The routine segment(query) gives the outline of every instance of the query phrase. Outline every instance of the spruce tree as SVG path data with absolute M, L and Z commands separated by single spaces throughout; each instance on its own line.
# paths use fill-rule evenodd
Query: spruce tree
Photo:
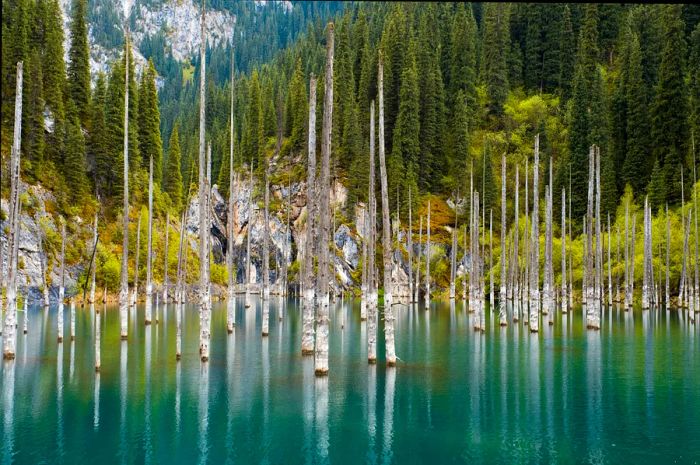
M 654 162 L 650 180 L 647 189 L 647 193 L 649 197 L 649 201 L 653 209 L 664 205 L 666 201 L 666 192 L 665 175 L 658 158 Z
M 89 115 L 90 83 L 90 71 L 88 38 L 87 17 L 87 0 L 73 0 L 71 10 L 70 38 L 71 42 L 69 52 L 68 79 L 68 94 L 75 104 L 82 124 L 86 125 Z
M 99 73 L 97 79 L 95 87 L 95 91 L 91 101 L 92 111 L 90 116 L 91 128 L 87 142 L 87 147 L 88 165 L 94 167 L 93 177 L 97 193 L 102 197 L 108 197 L 112 195 L 112 191 L 113 183 L 117 181 L 112 174 L 115 167 L 111 164 L 115 161 L 110 157 L 109 138 L 105 113 L 106 96 L 107 92 L 105 77 L 103 73 Z
M 85 175 L 86 170 L 85 155 L 85 142 L 80 124 L 77 108 L 69 98 L 67 105 L 66 135 L 65 142 L 65 152 L 62 172 L 67 186 L 67 194 L 69 201 L 72 205 L 83 199 L 88 187 L 87 179 Z
M 509 5 L 504 3 L 485 3 L 484 8 L 482 80 L 486 85 L 490 113 L 498 117 L 503 114 L 503 108 L 508 92 L 508 82 L 507 51 L 510 43 L 509 22 Z
M 449 50 L 450 60 L 449 89 L 450 103 L 454 102 L 459 91 L 463 91 L 470 111 L 475 113 L 476 99 L 476 35 L 477 29 L 470 4 L 461 3 L 457 7 L 452 24 L 450 36 L 450 46 Z M 427 35 L 433 35 L 432 25 L 425 23 L 420 32 Z M 430 50 L 421 50 L 421 53 L 426 53 Z M 425 72 L 427 68 L 421 67 L 421 71 Z
M 124 61 L 118 60 L 112 65 L 107 88 L 107 96 L 104 107 L 107 138 L 107 152 L 106 161 L 109 166 L 108 170 L 101 171 L 100 175 L 103 177 L 105 194 L 118 200 L 123 193 L 123 172 L 124 110 L 125 74 Z
M 403 5 L 397 3 L 391 5 L 391 11 L 385 21 L 380 47 L 384 54 L 384 105 L 385 127 L 385 141 L 387 154 L 392 154 L 393 134 L 399 110 L 401 79 L 404 67 L 405 48 L 409 35 L 406 25 L 406 15 Z M 386 163 L 390 164 L 391 156 Z M 387 168 L 390 174 L 391 169 Z
M 139 132 L 139 149 L 141 154 L 143 166 L 148 166 L 150 158 L 153 157 L 153 178 L 155 184 L 160 184 L 162 173 L 162 144 L 160 132 L 160 112 L 158 104 L 158 97 L 155 83 L 156 73 L 152 60 L 149 60 L 147 67 L 142 73 L 141 82 L 139 90 L 139 124 L 138 128 Z
M 691 111 L 690 118 L 690 126 L 692 139 L 694 139 L 696 160 L 698 152 L 700 149 L 700 23 L 698 23 L 691 35 L 690 43 L 690 80 L 689 84 L 690 96 L 690 107 Z
M 301 66 L 301 60 L 297 59 L 294 73 L 291 80 L 289 93 L 290 97 L 290 107 L 288 111 L 291 116 L 289 120 L 287 129 L 289 130 L 290 138 L 289 142 L 292 150 L 297 151 L 303 149 L 306 136 L 307 128 L 306 128 L 308 100 L 306 90 L 305 78 Z
M 3 140 L 7 146 L 11 146 L 16 84 L 16 68 L 17 62 L 26 60 L 28 56 L 27 0 L 16 0 L 14 5 L 6 15 L 5 1 L 3 6 L 2 62 L 3 66 L 2 89 L 2 98 Z
M 655 96 L 652 108 L 652 145 L 654 154 L 665 174 L 666 200 L 670 205 L 679 202 L 681 198 L 680 172 L 688 138 L 687 117 L 687 100 L 684 59 L 685 49 L 684 30 L 685 26 L 681 18 L 682 5 L 663 5 L 662 10 L 663 45 Z
M 561 26 L 558 40 L 560 61 L 559 64 L 558 87 L 563 98 L 568 99 L 571 95 L 572 83 L 574 75 L 575 61 L 575 38 L 569 6 L 565 4 L 562 10 Z
M 54 130 L 46 133 L 45 158 L 58 165 L 62 153 L 65 115 L 64 101 L 66 84 L 66 71 L 63 44 L 64 38 L 61 9 L 58 0 L 48 0 L 47 12 L 44 24 L 45 29 L 44 34 L 45 43 L 42 55 L 42 72 L 44 97 L 47 109 L 53 121 Z
M 41 60 L 39 50 L 32 50 L 24 69 L 24 81 L 22 115 L 22 146 L 23 156 L 22 160 L 25 167 L 25 173 L 35 178 L 42 167 L 44 151 L 44 105 Z
M 625 100 L 626 106 L 626 153 L 624 161 L 624 166 L 621 173 L 624 181 L 630 185 L 637 196 L 642 194 L 648 182 L 651 165 L 648 160 L 650 152 L 649 141 L 649 124 L 646 98 L 647 94 L 642 75 L 642 54 L 637 35 L 633 33 L 629 40 L 629 60 L 626 65 L 628 70 Z
M 163 177 L 163 191 L 167 193 L 170 197 L 173 207 L 178 211 L 182 208 L 183 196 L 183 181 L 181 169 L 181 157 L 178 124 L 176 123 L 174 127 L 169 140 L 168 149 L 167 165 Z
M 544 19 L 544 10 L 553 8 L 551 5 L 530 4 L 526 10 L 527 25 L 525 42 L 524 79 L 526 88 L 533 90 L 538 90 L 542 88 L 543 82 L 543 62 L 544 54 L 543 33 L 545 28 Z

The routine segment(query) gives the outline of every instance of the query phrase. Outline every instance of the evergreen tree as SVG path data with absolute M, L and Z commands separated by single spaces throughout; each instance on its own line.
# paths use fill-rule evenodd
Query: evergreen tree
M 677 203 L 681 197 L 680 172 L 688 138 L 687 125 L 687 102 L 686 85 L 684 77 L 684 58 L 685 52 L 684 25 L 681 17 L 682 5 L 666 5 L 662 7 L 663 45 L 655 97 L 652 107 L 652 137 L 654 154 L 665 174 L 667 202 L 671 204 Z
M 543 34 L 545 27 L 543 23 L 544 19 L 544 9 L 551 9 L 552 5 L 529 4 L 527 10 L 527 24 L 525 48 L 525 58 L 524 62 L 525 66 L 524 75 L 525 86 L 530 89 L 541 89 L 543 85 L 543 58 L 544 53 Z
M 80 125 L 77 108 L 69 98 L 67 105 L 66 135 L 65 142 L 65 151 L 63 167 L 63 174 L 66 182 L 68 199 L 71 204 L 74 204 L 83 198 L 87 190 L 88 184 L 85 174 L 86 170 L 85 155 L 85 142 Z
M 69 51 L 68 82 L 68 94 L 76 106 L 81 121 L 84 126 L 87 123 L 89 114 L 90 84 L 90 71 L 88 38 L 87 17 L 87 0 L 72 0 L 70 33 L 71 43 Z
M 48 0 L 47 9 L 44 25 L 45 29 L 44 34 L 45 42 L 42 55 L 42 71 L 44 98 L 49 115 L 53 122 L 53 131 L 48 131 L 46 135 L 45 158 L 58 165 L 62 154 L 65 116 L 64 103 L 66 80 L 66 70 L 64 61 L 62 12 L 58 0 Z
M 246 112 L 244 128 L 245 128 L 243 144 L 244 154 L 246 161 L 252 161 L 256 167 L 263 153 L 264 143 L 264 132 L 263 119 L 262 100 L 259 76 L 257 70 L 253 70 L 249 85 L 249 93 L 248 106 Z
M 24 80 L 22 114 L 22 139 L 23 163 L 25 167 L 25 173 L 35 177 L 42 167 L 44 150 L 44 105 L 42 80 L 42 71 L 40 55 L 38 50 L 32 50 L 24 68 Z
M 158 104 L 158 97 L 155 83 L 156 73 L 152 60 L 149 60 L 147 67 L 142 73 L 141 82 L 139 90 L 139 124 L 138 128 L 139 132 L 139 149 L 141 154 L 143 166 L 149 166 L 149 162 L 151 157 L 153 158 L 153 175 L 154 183 L 160 184 L 162 173 L 162 144 L 160 132 L 160 112 Z
M 572 83 L 574 75 L 575 59 L 575 38 L 569 6 L 565 4 L 562 10 L 562 15 L 560 32 L 558 40 L 560 61 L 559 62 L 558 86 L 561 94 L 566 100 L 571 96 Z
M 626 66 L 628 70 L 627 74 L 626 97 L 626 154 L 622 171 L 624 181 L 631 185 L 635 194 L 640 195 L 649 181 L 649 174 L 650 166 L 648 154 L 650 153 L 649 140 L 649 126 L 646 97 L 647 93 L 645 89 L 642 74 L 642 53 L 636 34 L 631 34 L 629 45 L 629 60 Z
M 393 134 L 399 110 L 401 79 L 404 67 L 405 44 L 409 35 L 406 26 L 406 15 L 402 5 L 397 3 L 391 6 L 392 10 L 385 21 L 380 47 L 384 55 L 384 104 L 385 126 L 385 142 L 387 155 L 392 153 Z M 391 171 L 388 167 L 388 177 Z M 386 164 L 391 164 L 388 159 Z
M 112 193 L 111 189 L 113 183 L 118 181 L 112 175 L 114 168 L 112 165 L 113 161 L 110 156 L 109 143 L 109 135 L 107 129 L 107 124 L 105 115 L 106 95 L 107 91 L 104 73 L 99 73 L 97 78 L 94 95 L 91 100 L 92 110 L 90 117 L 92 127 L 87 142 L 87 146 L 88 166 L 93 166 L 93 177 L 96 189 L 99 195 L 109 197 Z
M 167 166 L 164 173 L 163 180 L 163 191 L 167 193 L 170 197 L 173 207 L 178 211 L 182 208 L 183 196 L 183 181 L 181 169 L 181 155 L 178 128 L 178 124 L 176 123 L 171 134 L 168 146 Z
M 508 92 L 508 80 L 507 53 L 503 52 L 507 50 L 510 44 L 509 21 L 509 5 L 504 3 L 485 3 L 484 8 L 483 45 L 482 80 L 486 85 L 490 113 L 496 116 L 502 115 L 504 105 Z
M 17 62 L 27 60 L 28 53 L 27 0 L 15 0 L 11 8 L 3 2 L 2 64 L 3 62 L 2 95 L 3 142 L 10 146 L 12 140 L 16 83 L 16 70 Z
M 449 51 L 450 57 L 449 94 L 451 99 L 450 103 L 454 102 L 459 91 L 463 91 L 467 102 L 468 108 L 474 115 L 476 103 L 476 25 L 470 4 L 459 4 L 455 13 L 450 36 L 450 47 Z M 421 34 L 433 35 L 432 26 L 423 21 L 421 30 Z M 429 68 L 421 67 L 421 71 L 425 72 Z M 427 53 L 431 50 L 426 50 L 421 53 Z
M 106 124 L 107 154 L 105 158 L 105 165 L 101 165 L 100 174 L 104 183 L 104 194 L 117 200 L 123 193 L 123 169 L 124 111 L 125 74 L 124 61 L 118 59 L 112 66 L 107 87 L 107 96 L 104 107 Z
M 301 60 L 297 60 L 293 76 L 291 80 L 289 93 L 290 97 L 290 106 L 287 111 L 291 116 L 288 123 L 287 128 L 290 132 L 290 145 L 292 150 L 297 151 L 302 150 L 305 145 L 307 129 L 308 100 L 306 89 L 305 78 L 301 66 Z
M 647 192 L 652 209 L 665 205 L 666 199 L 666 192 L 665 175 L 658 159 L 655 159 L 650 181 L 647 188 Z
M 694 149 L 696 153 L 690 154 L 695 156 L 694 162 L 697 163 L 698 151 L 700 148 L 700 23 L 698 23 L 691 35 L 690 67 L 691 65 L 689 86 L 690 96 L 690 107 L 691 111 L 690 120 L 690 125 L 692 140 L 695 145 Z

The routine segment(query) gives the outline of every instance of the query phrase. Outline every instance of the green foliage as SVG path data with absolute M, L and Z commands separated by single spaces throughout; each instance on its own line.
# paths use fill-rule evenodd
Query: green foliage
M 91 94 L 90 89 L 90 70 L 88 36 L 87 17 L 87 0 L 72 0 L 70 32 L 71 43 L 69 51 L 68 81 L 68 94 L 75 104 L 82 124 L 86 126 L 89 116 L 89 103 Z

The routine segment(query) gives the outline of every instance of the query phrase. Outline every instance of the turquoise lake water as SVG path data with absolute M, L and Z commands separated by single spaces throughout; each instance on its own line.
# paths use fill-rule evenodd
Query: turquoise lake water
M 366 327 L 359 317 L 359 301 L 340 303 L 333 308 L 330 337 L 330 372 L 327 378 L 314 377 L 313 358 L 300 355 L 301 323 L 297 301 L 287 300 L 282 321 L 277 320 L 282 301 L 271 298 L 270 336 L 261 337 L 261 305 L 245 310 L 239 301 L 234 334 L 225 334 L 225 304 L 213 305 L 211 362 L 202 365 L 198 355 L 198 318 L 195 306 L 186 306 L 183 327 L 183 360 L 175 361 L 175 306 L 161 309 L 160 324 L 144 327 L 142 306 L 132 311 L 128 342 L 120 341 L 117 307 L 106 307 L 102 313 L 102 373 L 94 372 L 94 315 L 89 308 L 77 309 L 76 341 L 69 341 L 69 309 L 65 309 L 65 343 L 56 342 L 56 309 L 29 308 L 29 335 L 18 334 L 17 359 L 0 365 L 0 457 L 3 464 L 76 464 L 147 463 L 332 464 L 569 463 L 651 464 L 700 462 L 700 325 L 691 325 L 678 311 L 605 311 L 600 332 L 585 330 L 580 309 L 531 335 L 521 323 L 499 328 L 497 317 L 487 311 L 487 332 L 476 334 L 462 304 L 435 303 L 430 311 L 397 306 L 396 347 L 400 361 L 395 369 L 384 367 L 382 334 L 376 367 L 366 363 Z

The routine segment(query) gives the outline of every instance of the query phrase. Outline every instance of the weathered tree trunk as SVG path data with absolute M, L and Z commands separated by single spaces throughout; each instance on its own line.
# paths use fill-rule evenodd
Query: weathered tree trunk
M 270 292 L 269 285 L 269 237 L 270 233 L 269 228 L 269 165 L 266 167 L 264 189 L 264 221 L 263 244 L 263 261 L 262 265 L 263 277 L 262 302 L 262 337 L 269 335 L 269 296 Z
M 489 260 L 488 264 L 489 286 L 489 300 L 490 310 L 492 313 L 495 305 L 494 299 L 494 295 L 493 268 L 493 230 L 492 226 L 493 220 L 493 211 L 491 208 L 489 211 Z
M 572 223 L 572 186 L 571 165 L 569 168 L 569 182 L 568 213 L 569 216 L 568 221 L 568 230 L 570 241 L 573 241 Z M 570 257 L 569 262 L 569 282 L 568 289 L 569 305 L 569 309 L 572 310 L 573 308 L 573 262 L 571 250 L 569 252 Z
M 687 251 L 684 249 L 682 257 L 682 261 L 681 274 L 679 288 L 679 307 L 684 309 L 687 305 L 687 291 L 686 287 L 687 277 Z M 684 180 L 682 167 L 680 167 L 681 185 L 681 205 L 685 206 L 684 187 Z M 683 208 L 681 208 L 681 223 L 684 238 L 686 233 L 686 225 Z
M 29 298 L 28 293 L 26 293 L 24 299 L 23 314 L 23 334 L 27 335 L 28 331 L 28 302 Z
M 119 298 L 120 314 L 120 325 L 121 339 L 126 340 L 128 336 L 128 308 L 129 304 L 128 275 L 128 244 L 129 206 L 129 161 L 128 156 L 129 148 L 128 144 L 129 100 L 129 56 L 128 51 L 129 43 L 128 28 L 126 35 L 127 51 L 125 54 L 125 59 L 126 63 L 125 70 L 125 91 L 124 114 L 124 131 L 123 154 L 124 167 L 123 180 L 124 184 L 123 189 L 123 227 L 122 232 L 123 236 L 122 251 L 121 274 L 121 282 Z
M 644 209 L 644 223 L 643 238 L 644 242 L 643 259 L 643 272 L 642 295 L 642 309 L 645 310 L 650 308 L 652 287 L 649 282 L 650 278 L 651 252 L 651 243 L 649 235 L 650 233 L 650 211 L 648 201 L 648 196 L 645 196 Z
M 452 232 L 451 249 L 450 260 L 450 283 L 449 296 L 450 300 L 455 300 L 455 294 L 456 262 L 457 236 L 457 222 L 456 201 L 455 203 L 455 223 Z
M 416 259 L 416 271 L 414 297 L 414 302 L 419 306 L 420 288 L 420 268 L 422 252 L 422 246 L 423 218 L 424 217 L 420 216 L 419 221 L 419 230 L 418 253 Z
M 596 145 L 595 150 L 596 197 L 595 216 L 595 229 L 596 241 L 595 264 L 595 287 L 594 292 L 595 311 L 594 320 L 595 324 L 593 329 L 599 329 L 602 309 L 603 282 L 602 247 L 601 218 L 600 206 L 601 202 L 600 173 L 600 150 Z
M 145 325 L 150 325 L 152 318 L 152 296 L 153 292 L 152 273 L 152 233 L 153 211 L 153 158 L 150 156 L 149 167 L 149 181 L 148 204 L 148 220 L 147 243 L 147 266 L 146 289 L 145 320 Z
M 329 370 L 328 359 L 329 327 L 329 301 L 330 261 L 329 257 L 330 219 L 329 199 L 330 195 L 330 157 L 332 133 L 333 99 L 334 26 L 331 21 L 327 28 L 326 54 L 324 97 L 324 106 L 321 149 L 322 157 L 319 187 L 319 222 L 318 239 L 319 253 L 317 291 L 318 295 L 316 320 L 317 324 L 315 355 L 315 375 L 327 375 Z
M 551 279 L 550 268 L 552 262 L 552 258 L 550 254 L 550 245 L 552 225 L 552 220 L 549 207 L 550 201 L 550 186 L 548 183 L 545 187 L 545 239 L 544 262 L 543 287 L 543 295 L 542 316 L 548 316 L 553 311 L 552 302 L 553 304 L 552 294 L 553 288 Z
M 69 298 L 70 306 L 70 340 L 73 341 L 75 340 L 75 334 L 76 336 L 75 327 L 76 314 L 75 309 L 75 298 L 71 298 L 70 300 Z
M 169 212 L 166 213 L 165 232 L 165 238 L 164 261 L 164 267 L 163 290 L 163 304 L 167 307 L 168 300 L 169 278 Z
M 199 349 L 201 360 L 205 363 L 209 358 L 209 343 L 210 335 L 209 302 L 208 257 L 207 236 L 209 232 L 209 227 L 207 223 L 208 215 L 207 209 L 208 201 L 206 177 L 205 140 L 206 131 L 205 118 L 205 108 L 206 104 L 205 93 L 206 63 L 206 31 L 204 2 L 202 2 L 201 20 L 200 69 L 200 79 L 199 144 L 199 227 L 199 236 L 200 281 L 199 290 L 200 295 L 199 310 L 200 326 Z
M 479 211 L 480 207 L 479 200 L 479 192 L 474 192 L 474 212 L 472 232 L 473 241 L 472 266 L 472 271 L 474 286 L 473 296 L 475 312 L 474 330 L 483 332 L 485 330 L 484 313 L 483 258 L 479 242 L 480 230 L 480 218 Z
M 529 175 L 529 158 L 526 158 L 525 177 L 525 225 L 523 233 L 524 255 L 525 262 L 524 267 L 522 291 L 523 297 L 523 307 L 524 323 L 529 325 L 530 290 L 530 286 L 531 248 L 530 227 L 531 229 L 529 209 L 529 186 L 530 182 Z
M 229 190 L 227 228 L 227 244 L 226 263 L 228 275 L 227 300 L 227 316 L 226 325 L 228 334 L 231 334 L 235 325 L 235 311 L 236 307 L 235 296 L 235 275 L 233 267 L 234 241 L 234 233 L 235 211 L 234 211 L 235 199 L 234 143 L 235 139 L 234 119 L 235 61 L 234 50 L 232 46 L 231 61 L 231 73 L 230 77 L 231 81 L 230 118 L 229 175 Z
M 130 304 L 133 308 L 136 305 L 138 297 L 138 274 L 140 267 L 140 243 L 141 221 L 141 211 L 140 207 L 138 211 L 137 232 L 137 237 L 135 255 L 134 281 L 134 285 L 132 291 L 131 300 Z
M 367 327 L 368 363 L 372 364 L 376 363 L 377 354 L 376 349 L 378 314 L 378 298 L 376 272 L 375 268 L 376 244 L 376 219 L 375 170 L 375 105 L 373 100 L 370 107 L 370 133 L 369 164 L 368 221 L 369 232 L 368 235 L 368 322 Z
M 589 153 L 589 171 L 588 194 L 587 212 L 585 220 L 586 224 L 586 247 L 585 254 L 586 260 L 585 273 L 585 283 L 583 293 L 585 297 L 586 313 L 586 324 L 589 329 L 595 329 L 595 316 L 596 312 L 594 300 L 595 288 L 595 279 L 594 275 L 595 267 L 595 259 L 593 238 L 594 236 L 594 216 L 595 196 L 594 192 L 595 184 L 595 148 L 591 145 Z
M 99 372 L 101 368 L 101 316 L 100 312 L 95 310 L 94 302 L 91 305 L 91 311 L 95 317 L 95 339 L 94 343 L 95 361 L 95 372 Z
M 529 326 L 531 332 L 536 332 L 540 329 L 538 320 L 539 316 L 540 301 L 539 278 L 539 212 L 538 180 L 539 164 L 539 133 L 535 138 L 535 148 L 534 152 L 535 160 L 533 170 L 533 196 L 532 223 L 532 232 L 531 236 L 532 248 L 532 253 L 530 269 L 530 281 L 529 279 L 530 293 Z
M 412 205 L 411 190 L 409 186 L 408 197 L 408 209 L 409 207 L 408 216 L 409 214 L 407 227 L 408 237 L 407 239 L 408 243 L 408 274 L 409 296 L 409 304 L 413 302 L 413 294 L 414 296 L 413 287 L 413 248 L 412 229 L 413 225 L 412 220 Z
M 367 317 L 367 252 L 368 230 L 368 226 L 369 216 L 367 210 L 364 211 L 364 223 L 361 234 L 362 234 L 362 259 L 361 294 L 360 317 L 361 321 L 365 321 Z
M 90 291 L 88 301 L 91 305 L 95 301 L 96 279 L 96 264 L 93 259 L 91 262 L 90 273 L 91 276 L 90 281 Z M 96 247 L 98 237 L 97 234 L 98 218 L 96 212 L 94 222 L 93 235 L 92 248 L 95 249 Z M 42 260 L 42 270 L 43 268 L 43 257 Z M 41 234 L 38 235 L 41 236 Z
M 16 66 L 16 87 L 13 141 L 10 164 L 10 188 L 9 217 L 10 231 L 7 249 L 7 258 L 8 268 L 6 293 L 7 307 L 5 315 L 3 334 L 3 358 L 9 360 L 14 359 L 16 351 L 17 299 L 17 280 L 20 206 L 19 197 L 22 113 L 23 75 L 23 62 L 19 61 Z M 2 309 L 2 301 L 0 297 L 0 312 Z
M 682 275 L 681 282 L 682 286 L 687 279 L 685 271 L 685 257 L 687 257 L 689 248 L 689 239 L 692 213 L 693 213 L 692 209 L 688 211 L 687 223 L 684 227 L 684 231 L 683 254 L 684 259 L 683 261 L 684 269 Z M 681 309 L 687 305 L 687 301 L 681 299 L 680 304 Z
M 507 326 L 507 311 L 506 262 L 506 231 L 507 227 L 506 208 L 506 158 L 505 151 L 502 155 L 501 168 L 501 234 L 500 277 L 499 302 L 499 322 L 500 326 Z
M 316 172 L 316 79 L 312 74 L 310 81 L 309 108 L 307 185 L 307 219 L 304 254 L 302 266 L 302 324 L 303 328 L 302 341 L 302 355 L 313 355 L 315 338 L 314 327 L 315 292 L 313 262 L 316 233 L 315 229 L 316 219 L 316 189 L 315 184 Z
M 250 163 L 249 188 L 248 202 L 249 208 L 249 212 L 248 225 L 246 237 L 246 272 L 245 295 L 245 307 L 248 308 L 251 306 L 250 296 L 251 292 L 251 239 L 253 223 L 254 206 L 252 201 L 253 195 L 253 170 L 252 159 Z
M 520 294 L 521 290 L 520 283 L 519 246 L 519 169 L 519 165 L 516 164 L 515 190 L 514 203 L 514 217 L 513 240 L 513 260 L 511 264 L 513 270 L 512 273 L 512 284 L 513 314 L 513 321 L 516 322 L 520 319 Z
M 42 281 L 42 285 L 43 307 L 48 308 L 50 303 L 49 294 L 49 285 L 47 281 L 47 263 L 46 252 L 44 249 L 44 232 L 41 226 L 37 237 L 38 241 L 38 246 L 40 253 L 40 262 Z M 95 268 L 93 268 L 93 276 L 92 281 L 94 285 L 95 279 Z
M 383 73 L 383 57 L 380 51 L 379 62 L 378 91 L 379 97 L 379 156 L 382 205 L 384 280 L 384 307 L 386 360 L 387 366 L 394 366 L 396 362 L 394 332 L 393 293 L 392 272 L 392 248 L 390 230 L 390 217 L 385 154 L 384 131 Z M 429 286 L 425 292 L 429 303 Z
M 613 299 L 612 284 L 612 271 L 611 252 L 612 246 L 611 239 L 612 235 L 610 214 L 608 211 L 608 245 L 607 249 L 608 269 L 608 305 L 612 308 Z
M 692 139 L 693 161 L 693 176 L 694 194 L 693 198 L 695 215 L 694 216 L 695 255 L 694 266 L 694 312 L 700 312 L 700 249 L 698 229 L 698 217 L 700 213 L 698 209 L 698 197 L 699 195 L 695 187 L 697 184 L 696 165 L 695 158 L 695 144 L 694 133 Z
M 430 282 L 430 272 L 431 250 L 431 203 L 429 198 L 428 203 L 428 210 L 426 228 L 427 241 L 425 254 L 426 258 L 426 281 L 425 300 L 425 304 L 426 310 L 430 310 L 430 295 L 431 291 Z
M 565 188 L 562 188 L 561 219 L 561 310 L 562 314 L 568 314 L 567 278 L 567 267 L 566 260 L 567 250 L 566 243 L 567 245 L 566 222 L 566 192 Z
M 626 311 L 630 309 L 632 304 L 631 295 L 629 257 L 629 199 L 625 203 L 625 213 L 624 258 L 625 263 L 624 266 L 624 277 L 625 283 L 624 288 L 625 292 L 624 303 L 624 307 Z
M 636 214 L 632 215 L 631 234 L 631 243 L 630 250 L 631 248 L 630 279 L 630 299 L 629 308 L 632 309 L 634 299 L 635 269 L 635 256 L 636 234 Z
M 186 211 L 182 213 L 181 219 L 180 236 L 178 251 L 177 282 L 175 292 L 176 333 L 176 360 L 180 360 L 181 356 L 181 326 L 182 306 L 185 300 L 185 285 L 184 281 L 185 267 L 186 266 L 183 262 L 183 252 L 185 247 Z
M 62 217 L 60 218 L 61 224 L 61 234 L 62 240 L 61 247 L 60 270 L 59 296 L 57 320 L 57 339 L 58 343 L 63 343 L 64 327 L 64 320 L 63 316 L 64 310 L 65 288 L 65 243 L 66 237 L 65 226 L 65 222 Z

